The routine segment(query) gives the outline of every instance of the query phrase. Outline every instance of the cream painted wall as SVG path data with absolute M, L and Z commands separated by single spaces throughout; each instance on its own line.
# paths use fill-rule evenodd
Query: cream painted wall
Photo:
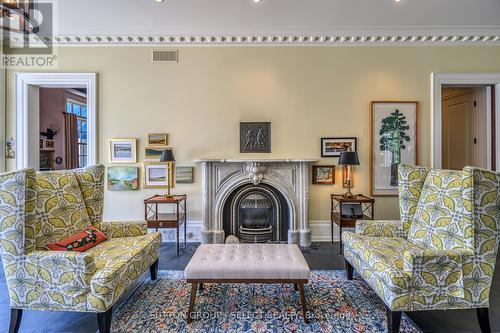
M 113 138 L 135 137 L 139 139 L 139 161 L 144 161 L 144 150 L 147 132 L 168 132 L 179 165 L 193 165 L 192 160 L 199 158 L 248 158 L 252 157 L 295 158 L 320 158 L 320 137 L 357 136 L 361 165 L 356 170 L 354 192 L 369 193 L 369 103 L 373 100 L 420 100 L 419 131 L 419 159 L 421 165 L 430 165 L 430 85 L 432 72 L 500 71 L 500 47 L 349 47 L 345 48 L 311 47 L 279 47 L 183 48 L 179 50 L 180 60 L 178 64 L 151 64 L 149 47 L 114 48 L 110 47 L 78 48 L 59 48 L 59 72 L 98 72 L 98 123 L 99 161 L 109 166 L 108 139 Z M 239 121 L 272 121 L 272 154 L 251 155 L 239 154 L 238 139 Z M 134 192 L 106 192 L 105 219 L 139 219 L 143 217 L 142 199 L 160 190 L 143 190 Z M 329 193 L 343 191 L 341 185 L 331 186 L 310 185 L 310 220 L 329 220 Z M 201 220 L 200 174 L 198 166 L 195 170 L 195 183 L 191 185 L 177 185 L 173 192 L 189 194 L 190 220 Z M 14 101 L 14 71 L 7 71 L 7 138 L 15 135 Z M 398 218 L 397 198 L 376 198 L 376 214 L 377 218 Z M 337 159 L 323 158 L 321 164 L 336 164 Z M 341 172 L 337 171 L 337 184 L 341 183 Z M 14 168 L 13 162 L 9 161 L 8 169 Z

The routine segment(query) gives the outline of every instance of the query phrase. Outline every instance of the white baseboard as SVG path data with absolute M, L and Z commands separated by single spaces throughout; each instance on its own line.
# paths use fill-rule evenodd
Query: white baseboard
M 313 242 L 331 242 L 331 224 L 330 220 L 310 220 L 311 238 Z M 192 221 L 187 221 L 187 242 L 200 242 L 200 233 L 202 226 L 202 221 L 190 220 Z M 161 228 L 157 230 L 162 233 L 162 241 L 167 242 L 176 242 L 176 229 L 165 229 Z M 334 229 L 334 241 L 339 241 L 339 233 L 337 225 L 333 225 Z M 180 239 L 184 241 L 184 235 L 183 226 L 181 226 L 180 235 Z M 149 229 L 150 232 L 157 231 L 154 229 Z
M 186 235 L 187 237 L 186 242 L 200 242 L 200 237 L 202 225 L 202 221 L 189 221 L 188 219 L 187 224 Z M 158 230 L 162 235 L 162 242 L 176 242 L 176 229 L 159 228 Z M 184 226 L 181 226 L 179 233 L 180 240 L 184 242 Z M 147 230 L 150 232 L 157 231 L 153 227 Z

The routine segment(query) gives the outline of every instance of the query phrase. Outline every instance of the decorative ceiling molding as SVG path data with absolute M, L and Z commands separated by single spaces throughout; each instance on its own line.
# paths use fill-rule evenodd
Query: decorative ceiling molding
M 444 45 L 500 45 L 500 34 L 462 35 L 429 35 L 424 35 L 247 35 L 243 36 L 229 35 L 209 35 L 205 36 L 185 35 L 168 36 L 153 35 L 57 35 L 51 38 L 47 37 L 41 38 L 45 42 L 51 42 L 56 46 L 185 46 L 292 46 L 296 45 L 317 46 L 369 46 Z M 18 42 L 23 38 L 12 36 L 11 42 Z

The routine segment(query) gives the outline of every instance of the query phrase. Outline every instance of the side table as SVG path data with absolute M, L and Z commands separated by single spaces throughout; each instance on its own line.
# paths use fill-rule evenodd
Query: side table
M 168 198 L 163 195 L 156 195 L 144 200 L 145 210 L 145 219 L 147 222 L 149 228 L 155 228 L 157 232 L 159 228 L 176 228 L 177 256 L 179 256 L 180 245 L 179 232 L 181 225 L 184 225 L 184 245 L 186 248 L 187 222 L 187 195 L 178 195 Z M 159 212 L 159 205 L 163 205 L 161 204 L 174 206 L 175 210 L 169 213 Z
M 335 224 L 339 227 L 340 247 L 340 254 L 343 255 L 342 234 L 342 228 L 354 228 L 356 224 L 356 220 L 365 219 L 374 219 L 374 207 L 375 199 L 365 196 L 360 194 L 353 198 L 346 198 L 341 195 L 335 194 L 331 194 L 331 230 L 332 244 L 333 242 L 333 225 Z M 356 203 L 361 204 L 361 209 L 362 217 L 356 218 L 348 217 L 341 215 L 343 204 L 354 204 Z

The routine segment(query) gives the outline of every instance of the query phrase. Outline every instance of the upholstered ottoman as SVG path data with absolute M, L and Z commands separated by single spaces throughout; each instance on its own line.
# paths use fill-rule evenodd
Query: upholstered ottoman
M 188 323 L 192 321 L 196 294 L 198 287 L 203 291 L 203 283 L 258 283 L 273 284 L 278 283 L 283 284 L 287 283 L 294 284 L 295 290 L 299 289 L 304 321 L 308 323 L 304 290 L 304 284 L 308 283 L 310 272 L 309 266 L 297 245 L 281 244 L 208 244 L 199 246 L 185 270 L 185 277 L 188 283 L 191 283 L 191 293 L 187 319 Z

